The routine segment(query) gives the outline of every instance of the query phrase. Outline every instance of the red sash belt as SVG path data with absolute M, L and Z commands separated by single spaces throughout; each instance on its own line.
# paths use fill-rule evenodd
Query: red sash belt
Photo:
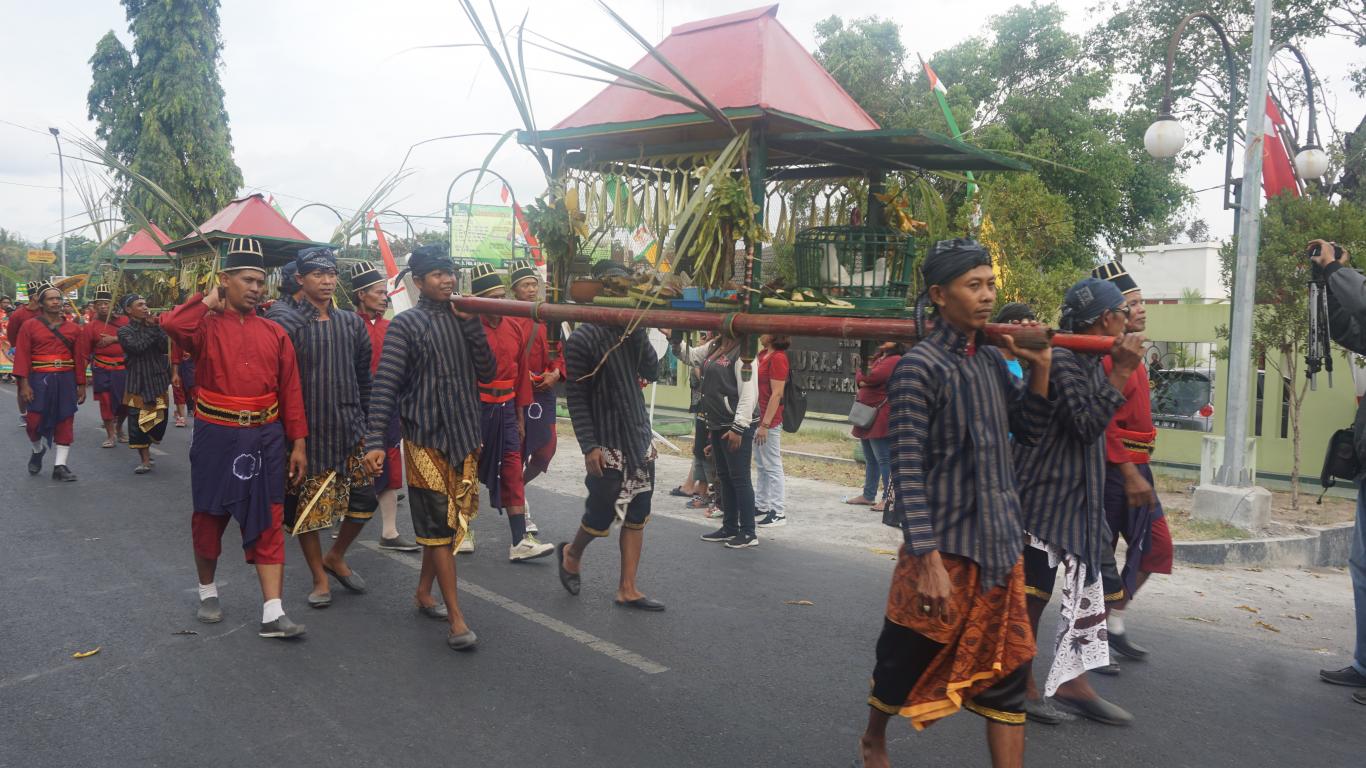
M 277 420 L 279 408 L 276 395 L 268 394 L 257 396 L 232 396 L 214 392 L 201 388 L 197 391 L 197 402 L 196 417 L 218 425 L 234 427 L 253 427 L 271 423 Z
M 516 382 L 512 379 L 490 381 L 487 385 L 483 383 L 478 384 L 479 397 L 482 403 L 498 404 L 509 401 L 515 398 L 516 394 L 515 386 Z
M 1155 450 L 1156 429 L 1145 431 L 1126 430 L 1116 427 L 1112 427 L 1114 435 L 1119 438 L 1124 448 L 1131 454 L 1130 459 L 1135 463 L 1147 463 Z
M 106 370 L 117 371 L 125 370 L 125 365 L 126 359 L 122 357 L 112 357 L 99 354 L 94 354 L 92 360 L 92 364 L 96 367 Z
M 30 368 L 35 371 L 42 372 L 57 372 L 74 370 L 74 359 L 59 355 L 33 355 L 31 361 Z

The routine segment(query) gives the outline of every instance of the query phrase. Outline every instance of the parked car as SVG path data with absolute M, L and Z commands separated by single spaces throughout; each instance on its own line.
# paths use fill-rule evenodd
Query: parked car
M 1211 432 L 1213 427 L 1214 370 L 1197 368 L 1164 368 L 1150 372 L 1152 410 L 1154 426 L 1160 428 L 1207 432 Z

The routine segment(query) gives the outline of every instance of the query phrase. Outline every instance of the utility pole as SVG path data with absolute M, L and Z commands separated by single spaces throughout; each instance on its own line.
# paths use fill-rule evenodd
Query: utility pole
M 64 160 L 59 135 L 59 130 L 55 127 L 50 127 L 49 131 L 56 142 L 59 159 L 59 190 L 61 226 L 60 235 L 60 247 L 61 273 L 63 277 L 67 276 L 65 211 L 64 198 Z

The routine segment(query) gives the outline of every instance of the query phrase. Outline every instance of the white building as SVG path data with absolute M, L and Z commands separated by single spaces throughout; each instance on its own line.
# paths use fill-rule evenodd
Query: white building
M 1170 303 L 1196 296 L 1206 302 L 1226 301 L 1229 295 L 1221 279 L 1219 254 L 1223 243 L 1211 241 L 1207 242 L 1146 246 L 1124 254 L 1122 259 L 1126 269 L 1140 287 L 1145 300 Z

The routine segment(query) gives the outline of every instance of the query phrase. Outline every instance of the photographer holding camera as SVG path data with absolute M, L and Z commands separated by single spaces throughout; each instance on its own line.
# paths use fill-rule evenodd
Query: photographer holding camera
M 1321 270 L 1328 289 L 1329 331 L 1334 341 L 1352 352 L 1366 355 L 1366 275 L 1349 266 L 1349 254 L 1338 244 L 1316 239 L 1309 244 L 1308 255 L 1316 271 Z M 1356 618 L 1356 642 L 1353 664 L 1340 670 L 1322 670 L 1319 677 L 1327 683 L 1362 688 L 1352 696 L 1357 703 L 1366 704 L 1366 512 L 1362 512 L 1366 501 L 1359 489 L 1355 527 L 1349 559 L 1349 570 L 1353 586 Z M 1360 490 L 1366 467 L 1359 460 L 1366 455 L 1366 398 L 1358 406 L 1353 427 L 1353 443 L 1358 461 L 1357 483 Z

